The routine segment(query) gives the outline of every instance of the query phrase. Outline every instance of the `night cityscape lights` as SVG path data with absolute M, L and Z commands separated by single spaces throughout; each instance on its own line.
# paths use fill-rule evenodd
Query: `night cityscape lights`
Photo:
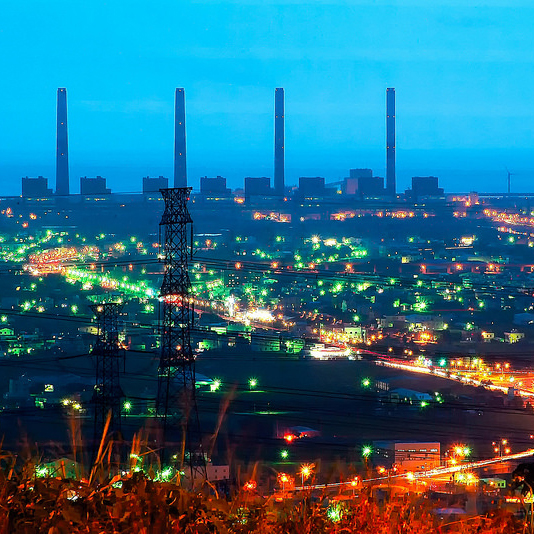
M 534 286 L 534 257 L 523 219 L 481 210 L 470 221 L 465 201 L 457 201 L 452 212 L 429 206 L 419 209 L 400 207 L 333 210 L 325 221 L 273 210 L 251 209 L 246 225 L 240 223 L 249 206 L 246 201 L 231 203 L 240 212 L 235 220 L 225 217 L 229 232 L 207 227 L 208 215 L 200 216 L 201 228 L 193 230 L 194 254 L 189 273 L 192 286 L 190 301 L 194 308 L 192 338 L 200 416 L 208 422 L 221 402 L 218 432 L 239 435 L 236 457 L 247 462 L 260 439 L 264 447 L 262 463 L 272 468 L 283 464 L 287 472 L 278 475 L 278 500 L 325 483 L 327 468 L 341 450 L 350 460 L 342 486 L 354 499 L 371 479 L 387 480 L 411 491 L 422 492 L 430 483 L 437 487 L 452 483 L 462 487 L 482 488 L 480 469 L 490 460 L 500 466 L 510 455 L 520 460 L 527 453 L 510 429 L 491 404 L 528 412 L 534 392 L 534 371 L 518 357 L 534 339 L 527 325 L 534 315 L 534 297 L 527 287 Z M 67 227 L 42 228 L 43 214 L 32 206 L 32 216 L 18 217 L 20 207 L 12 206 L 2 214 L 14 230 L 1 233 L 0 257 L 6 270 L 6 287 L 0 311 L 0 349 L 7 361 L 30 362 L 38 356 L 71 363 L 80 375 L 67 386 L 56 376 L 37 377 L 29 385 L 22 374 L 6 385 L 5 408 L 17 411 L 22 404 L 44 413 L 58 405 L 66 416 L 89 420 L 93 385 L 84 381 L 87 367 L 76 368 L 77 358 L 91 352 L 95 324 L 88 305 L 117 301 L 125 305 L 120 319 L 119 348 L 125 353 L 124 394 L 120 404 L 126 427 L 156 417 L 149 376 L 158 377 L 152 358 L 158 350 L 161 269 L 158 259 L 163 255 L 152 229 L 108 233 L 80 223 Z M 127 472 L 146 474 L 156 481 L 186 480 L 180 469 L 180 454 L 174 454 L 169 464 L 151 470 L 149 460 L 136 452 Z M 263 494 L 263 479 L 251 473 L 241 489 L 252 495 Z M 214 209 L 193 194 L 192 209 L 214 216 Z M 182 299 L 170 294 L 164 303 L 180 307 Z M 332 508 L 332 522 L 343 516 L 343 508 Z M 506 439 L 499 435 L 514 435 L 514 452 Z M 444 421 L 449 409 L 461 416 Z M 398 451 L 413 449 L 408 460 Z M 374 231 L 386 223 L 388 230 Z M 17 220 L 29 222 L 23 229 Z M 302 225 L 296 232 L 293 220 Z

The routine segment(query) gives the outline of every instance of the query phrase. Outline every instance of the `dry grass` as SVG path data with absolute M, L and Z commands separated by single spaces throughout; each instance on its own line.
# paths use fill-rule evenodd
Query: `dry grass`
M 370 496 L 341 500 L 325 496 L 318 496 L 305 492 L 277 503 L 274 497 L 265 499 L 249 491 L 240 490 L 231 500 L 220 499 L 214 488 L 208 484 L 193 492 L 180 487 L 180 479 L 176 471 L 163 470 L 168 474 L 163 477 L 157 453 L 148 447 L 149 440 L 141 434 L 135 437 L 131 445 L 129 467 L 125 473 L 119 472 L 114 456 L 116 444 L 103 438 L 91 468 L 84 473 L 81 462 L 71 461 L 69 470 L 63 461 L 58 461 L 54 470 L 38 466 L 41 460 L 36 453 L 16 456 L 0 451 L 0 534 L 59 534 L 76 533 L 99 534 L 103 533 L 160 534 L 166 533 L 275 534 L 417 534 L 450 533 L 475 534 L 494 533 L 511 534 L 527 532 L 525 525 L 502 510 L 491 515 L 471 517 L 446 524 L 440 523 L 427 500 L 403 496 L 381 505 Z M 79 460 L 81 448 L 78 429 L 72 427 L 72 460 Z M 256 465 L 250 475 L 256 476 Z
M 230 501 L 218 499 L 206 490 L 195 493 L 187 491 L 170 482 L 155 482 L 142 472 L 118 476 L 106 481 L 70 480 L 59 477 L 39 478 L 27 468 L 20 472 L 0 473 L 0 533 L 40 533 L 54 534 L 79 533 L 137 533 L 141 534 L 184 533 L 232 533 L 291 534 L 352 533 L 401 534 L 460 533 L 507 533 L 524 532 L 523 524 L 513 519 L 510 514 L 499 513 L 489 517 L 475 517 L 440 526 L 430 509 L 413 500 L 399 501 L 380 508 L 370 497 L 335 504 L 322 502 L 312 503 L 309 495 L 301 495 L 299 499 L 278 503 L 241 493 Z

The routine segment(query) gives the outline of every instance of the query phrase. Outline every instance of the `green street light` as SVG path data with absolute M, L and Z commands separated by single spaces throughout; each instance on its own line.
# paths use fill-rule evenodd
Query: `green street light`
M 283 460 L 286 460 L 288 458 L 289 454 L 288 450 L 284 449 L 280 451 L 280 455 Z
M 256 378 L 250 378 L 248 382 L 249 386 L 249 387 L 251 390 L 256 388 L 258 384 L 258 382 Z
M 367 388 L 368 387 L 370 386 L 370 379 L 368 378 L 364 378 L 361 383 L 363 387 Z
M 132 407 L 132 405 L 130 401 L 125 401 L 123 405 L 123 407 L 126 412 L 130 412 Z
M 367 445 L 362 448 L 362 455 L 366 460 L 372 453 L 372 447 L 368 445 Z

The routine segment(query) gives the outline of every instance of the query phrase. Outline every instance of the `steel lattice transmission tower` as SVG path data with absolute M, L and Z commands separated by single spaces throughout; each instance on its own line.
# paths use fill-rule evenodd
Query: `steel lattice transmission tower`
M 157 415 L 163 420 L 163 438 L 165 447 L 171 430 L 181 428 L 181 451 L 179 455 L 181 467 L 188 466 L 191 474 L 191 483 L 206 476 L 205 458 L 202 451 L 201 435 L 195 389 L 195 360 L 191 344 L 191 332 L 193 325 L 194 309 L 189 272 L 189 265 L 192 255 L 192 220 L 187 205 L 192 187 L 160 189 L 165 205 L 165 209 L 159 226 L 164 233 L 162 245 L 164 272 L 160 295 L 162 304 L 161 356 L 158 373 Z
M 108 414 L 112 414 L 108 433 L 118 432 L 121 428 L 121 399 L 123 395 L 120 385 L 120 364 L 123 360 L 124 354 L 119 342 L 119 315 L 124 304 L 116 302 L 109 302 L 92 305 L 91 309 L 96 316 L 97 326 L 97 339 L 91 354 L 96 355 L 96 381 L 94 394 L 95 414 L 94 425 L 95 442 L 101 438 Z

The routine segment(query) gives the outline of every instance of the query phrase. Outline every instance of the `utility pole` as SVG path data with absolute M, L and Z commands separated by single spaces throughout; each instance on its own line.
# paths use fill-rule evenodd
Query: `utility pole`
M 180 468 L 189 468 L 190 482 L 194 486 L 195 481 L 206 478 L 206 468 L 202 445 L 200 426 L 195 388 L 195 360 L 191 344 L 191 331 L 193 327 L 194 307 L 189 274 L 189 265 L 192 255 L 192 221 L 187 205 L 192 187 L 187 187 L 160 189 L 165 204 L 165 208 L 160 224 L 160 230 L 163 231 L 162 250 L 164 272 L 160 295 L 162 303 L 161 354 L 158 375 L 158 393 L 156 405 L 157 414 L 163 425 L 163 439 L 162 464 L 165 459 L 169 442 L 169 435 L 173 428 L 181 428 L 181 449 L 178 455 Z
M 91 354 L 96 355 L 96 381 L 94 393 L 95 414 L 94 421 L 94 440 L 96 444 L 102 437 L 108 415 L 110 415 L 109 433 L 119 432 L 121 428 L 121 399 L 123 395 L 120 385 L 120 364 L 124 357 L 124 353 L 119 344 L 119 315 L 124 304 L 117 302 L 108 302 L 89 306 L 96 316 L 97 326 L 97 338 Z

